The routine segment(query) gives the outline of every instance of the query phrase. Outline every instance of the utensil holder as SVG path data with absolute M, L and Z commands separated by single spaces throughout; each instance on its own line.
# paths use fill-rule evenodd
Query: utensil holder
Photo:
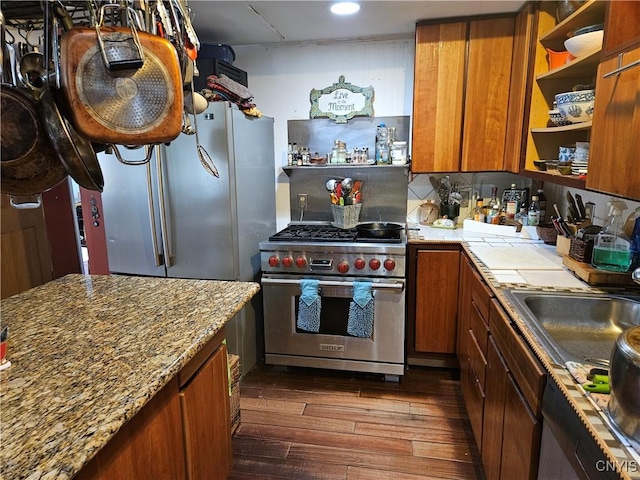
M 585 263 L 591 263 L 593 249 L 594 245 L 594 241 L 590 240 L 586 242 L 575 238 L 571 238 L 571 243 L 569 252 L 569 256 L 575 260 Z
M 355 228 L 359 222 L 359 217 L 362 204 L 346 205 L 344 206 L 331 204 L 333 220 L 332 225 L 344 229 Z

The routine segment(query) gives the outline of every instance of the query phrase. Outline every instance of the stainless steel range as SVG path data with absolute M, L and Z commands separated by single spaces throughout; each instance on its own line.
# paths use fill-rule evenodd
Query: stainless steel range
M 267 364 L 273 364 L 368 372 L 385 374 L 385 379 L 397 381 L 404 371 L 405 303 L 405 260 L 406 238 L 403 230 L 393 232 L 393 238 L 362 238 L 356 229 L 343 230 L 324 223 L 293 224 L 260 244 L 264 309 L 265 359 Z M 373 299 L 373 333 L 365 338 L 347 333 L 347 326 L 350 306 L 353 300 L 355 282 L 369 282 Z M 302 279 L 318 280 L 321 303 L 319 329 L 313 332 L 302 330 L 297 323 Z

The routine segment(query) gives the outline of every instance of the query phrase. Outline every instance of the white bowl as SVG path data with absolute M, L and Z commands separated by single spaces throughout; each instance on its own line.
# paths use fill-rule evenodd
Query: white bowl
M 594 104 L 595 96 L 594 89 L 584 90 L 560 93 L 554 96 L 558 109 L 565 118 L 572 123 L 579 123 L 591 120 L 593 116 Z
M 565 40 L 564 45 L 567 51 L 568 51 L 576 58 L 587 55 L 596 51 L 602 47 L 603 39 L 603 30 L 598 30 L 574 36 Z

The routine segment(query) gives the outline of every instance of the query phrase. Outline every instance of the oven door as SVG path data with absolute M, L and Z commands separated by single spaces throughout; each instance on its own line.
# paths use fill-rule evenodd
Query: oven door
M 373 335 L 369 338 L 354 337 L 347 333 L 347 323 L 350 303 L 353 295 L 353 281 L 363 281 L 354 277 L 312 277 L 319 280 L 321 303 L 320 328 L 318 333 L 311 333 L 298 329 L 296 324 L 300 292 L 300 277 L 278 274 L 270 274 L 262 277 L 264 309 L 264 319 L 266 363 L 372 372 L 401 375 L 404 367 L 405 307 L 405 279 L 371 279 L 374 305 Z

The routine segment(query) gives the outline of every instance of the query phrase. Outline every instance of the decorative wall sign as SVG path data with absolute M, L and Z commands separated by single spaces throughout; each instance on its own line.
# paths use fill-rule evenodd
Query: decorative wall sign
M 373 108 L 374 90 L 372 86 L 366 87 L 359 87 L 345 81 L 345 77 L 341 75 L 338 82 L 321 90 L 312 89 L 310 93 L 311 108 L 310 113 L 310 118 L 327 117 L 333 120 L 337 123 L 347 123 L 348 120 L 356 116 L 373 116 Z

